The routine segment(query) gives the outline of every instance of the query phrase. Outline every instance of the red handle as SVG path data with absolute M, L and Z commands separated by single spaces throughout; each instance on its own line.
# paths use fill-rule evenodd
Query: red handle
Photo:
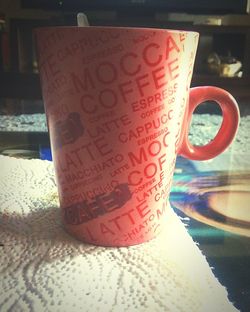
M 235 136 L 238 128 L 239 120 L 239 109 L 236 101 L 231 94 L 224 90 L 220 88 L 209 86 L 205 86 L 203 87 L 198 87 L 190 89 L 189 103 L 186 114 L 186 118 L 185 118 L 180 149 L 178 153 L 179 154 L 189 159 L 194 160 L 207 160 L 212 158 L 223 152 L 231 143 Z M 222 115 L 223 119 L 221 126 L 217 134 L 212 141 L 207 144 L 203 146 L 195 146 L 190 143 L 188 139 L 188 134 L 193 112 L 198 105 L 208 100 L 217 102 L 220 107 L 222 111 Z

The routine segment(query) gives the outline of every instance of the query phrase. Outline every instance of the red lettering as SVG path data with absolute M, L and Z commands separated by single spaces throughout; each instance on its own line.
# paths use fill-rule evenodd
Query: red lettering
M 103 140 L 105 139 L 104 136 L 99 137 L 98 139 L 94 140 L 95 145 L 97 149 L 102 156 L 105 156 L 109 154 L 110 153 L 112 153 L 112 149 L 108 147 L 110 146 Z
M 94 99 L 92 95 L 83 95 L 81 98 L 80 103 L 82 110 L 86 113 L 87 113 L 91 114 L 96 112 L 97 107 L 98 106 L 94 105 Z
M 109 89 L 103 89 L 99 94 L 99 100 L 101 105 L 106 108 L 110 109 L 116 106 L 118 101 L 116 93 L 113 90 Z
M 96 74 L 99 81 L 105 84 L 109 84 L 114 82 L 117 79 L 118 75 L 116 67 L 112 63 L 108 62 L 101 62 L 96 69 Z
M 177 52 L 180 52 L 180 50 L 173 38 L 172 36 L 168 36 L 166 42 L 166 50 L 165 59 L 168 60 L 170 55 L 170 52 L 174 50 Z
M 79 93 L 80 92 L 82 92 L 82 90 L 86 91 L 90 89 L 90 88 L 94 89 L 95 88 L 93 79 L 92 78 L 90 74 L 90 72 L 88 68 L 84 68 L 83 75 L 84 79 L 82 80 L 73 72 L 70 73 L 71 78 L 76 91 Z
M 115 235 L 115 233 L 103 223 L 100 223 L 100 227 L 101 233 L 105 235 L 108 234 Z
M 133 93 L 134 89 L 132 87 L 132 81 L 130 80 L 125 82 L 124 82 L 118 85 L 119 89 L 119 90 L 124 101 L 127 102 L 128 100 L 126 95 L 129 94 Z
M 134 179 L 135 174 L 136 175 L 139 175 L 139 177 L 141 173 L 139 173 L 141 172 L 136 170 L 131 172 L 130 172 L 128 176 L 128 183 L 131 185 L 136 186 L 140 184 L 141 182 L 142 184 L 143 178 L 141 177 L 137 180 Z
M 144 96 L 144 92 L 143 89 L 151 84 L 149 82 L 148 80 L 145 81 L 146 78 L 147 80 L 149 75 L 147 74 L 143 74 L 145 75 L 142 75 L 136 78 L 135 81 L 138 89 L 141 96 Z
M 144 201 L 140 203 L 140 204 L 136 206 L 136 208 L 141 218 L 144 218 L 147 214 L 151 212 L 151 209 L 148 209 L 148 205 L 146 204 L 146 200 L 144 200 Z
M 167 85 L 167 81 L 161 81 L 164 77 L 165 79 L 165 68 L 162 66 L 152 71 L 152 75 L 153 79 L 156 89 L 162 88 L 163 86 Z
M 172 80 L 176 79 L 179 75 L 179 73 L 178 72 L 174 74 L 174 72 L 176 72 L 179 68 L 178 62 L 178 58 L 177 58 L 172 61 L 168 63 L 168 67 L 170 75 L 170 79 Z
M 143 59 L 144 61 L 147 65 L 152 67 L 157 65 L 161 62 L 162 58 L 162 55 L 157 55 L 155 49 L 159 49 L 160 46 L 158 44 L 154 43 L 150 43 L 144 48 L 143 53 Z M 154 59 L 156 55 L 158 57 L 154 60 L 152 60 L 152 56 Z
M 122 70 L 126 75 L 133 76 L 137 74 L 141 69 L 141 65 L 138 64 L 136 67 L 133 60 L 138 58 L 138 55 L 132 52 L 129 53 L 127 53 L 122 56 L 120 62 L 120 66 Z M 131 59 L 132 57 L 132 61 Z

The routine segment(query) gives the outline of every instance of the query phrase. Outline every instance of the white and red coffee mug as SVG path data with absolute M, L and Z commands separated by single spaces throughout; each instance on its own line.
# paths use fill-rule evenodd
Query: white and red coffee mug
M 189 89 L 190 85 L 198 40 L 199 33 L 173 30 L 112 27 L 48 27 L 35 30 L 41 84 L 49 130 L 54 164 L 64 224 L 67 231 L 80 240 L 98 245 L 113 246 L 126 246 L 145 242 L 155 237 L 165 224 L 165 215 L 177 154 L 196 160 L 204 160 L 214 157 L 224 151 L 232 141 L 238 128 L 239 114 L 237 103 L 229 93 L 219 88 L 206 86 Z M 207 100 L 216 101 L 222 109 L 223 119 L 221 127 L 214 139 L 205 146 L 193 146 L 188 139 L 188 132 L 193 112 L 197 105 Z

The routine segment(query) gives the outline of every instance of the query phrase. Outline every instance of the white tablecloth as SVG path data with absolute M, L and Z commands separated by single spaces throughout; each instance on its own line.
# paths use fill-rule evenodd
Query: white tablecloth
M 88 245 L 78 241 L 68 235 L 61 226 L 56 187 L 54 177 L 53 164 L 47 161 L 18 159 L 0 156 L 0 296 L 0 311 L 61 311 L 120 311 L 161 311 L 224 312 L 237 311 L 228 300 L 226 289 L 219 283 L 201 252 L 187 232 L 184 225 L 170 208 L 168 212 L 168 225 L 163 233 L 157 238 L 147 243 L 127 248 L 107 248 Z

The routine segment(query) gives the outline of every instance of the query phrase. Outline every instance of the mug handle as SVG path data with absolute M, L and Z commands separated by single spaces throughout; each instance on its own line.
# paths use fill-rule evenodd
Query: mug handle
M 207 160 L 215 157 L 224 151 L 232 142 L 236 134 L 238 128 L 240 116 L 237 102 L 231 94 L 223 89 L 211 86 L 194 87 L 190 89 L 189 97 L 189 101 L 186 112 L 185 124 L 183 128 L 183 132 L 181 135 L 181 142 L 178 154 L 192 160 Z M 196 107 L 202 103 L 209 100 L 217 102 L 222 111 L 223 120 L 220 129 L 212 141 L 203 146 L 195 146 L 191 144 L 188 138 L 188 134 L 192 118 L 193 113 Z

